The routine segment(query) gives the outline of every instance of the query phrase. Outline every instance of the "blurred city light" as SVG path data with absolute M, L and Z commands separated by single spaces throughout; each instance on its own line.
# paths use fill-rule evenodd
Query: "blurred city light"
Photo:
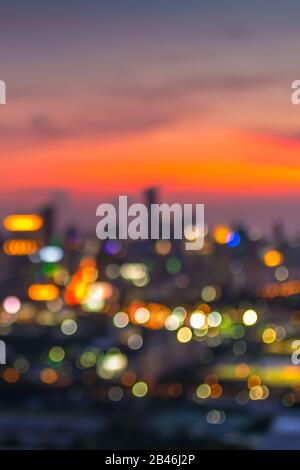
M 33 284 L 29 287 L 28 291 L 28 295 L 30 299 L 37 301 L 48 301 L 55 300 L 59 295 L 59 290 L 55 285 L 49 284 Z
M 26 232 L 30 232 L 39 230 L 43 225 L 43 219 L 39 215 L 33 214 L 16 214 L 7 216 L 3 221 L 3 224 L 6 230 L 14 232 L 20 232 L 18 231 Z

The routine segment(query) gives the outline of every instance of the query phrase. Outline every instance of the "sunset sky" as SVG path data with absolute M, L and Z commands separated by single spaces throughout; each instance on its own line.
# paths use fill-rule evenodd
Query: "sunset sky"
M 250 2 L 211 0 L 81 0 L 66 1 L 10 0 L 0 5 L 0 78 L 7 83 L 7 106 L 0 106 L 0 143 L 1 215 L 11 210 L 34 208 L 41 202 L 54 199 L 67 207 L 72 220 L 93 222 L 96 205 L 120 194 L 131 194 L 133 198 L 147 186 L 159 186 L 163 200 L 206 202 L 209 220 L 239 219 L 259 225 L 282 219 L 286 224 L 300 231 L 300 106 L 291 105 L 291 82 L 300 78 L 300 5 L 296 0 L 254 0 Z

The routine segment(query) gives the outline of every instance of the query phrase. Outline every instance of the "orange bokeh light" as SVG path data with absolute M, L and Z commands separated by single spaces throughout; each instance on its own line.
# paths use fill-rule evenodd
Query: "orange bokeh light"
M 36 231 L 40 229 L 43 225 L 43 219 L 39 215 L 33 214 L 15 214 L 7 216 L 3 221 L 3 224 L 6 230 L 11 231 L 23 231 L 27 232 Z
M 33 284 L 29 287 L 28 291 L 28 295 L 32 300 L 39 301 L 48 301 L 55 300 L 59 295 L 59 290 L 55 285 L 49 284 Z

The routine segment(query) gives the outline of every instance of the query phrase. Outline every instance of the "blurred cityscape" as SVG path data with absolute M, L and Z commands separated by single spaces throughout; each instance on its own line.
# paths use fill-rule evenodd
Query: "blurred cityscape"
M 218 225 L 206 228 L 204 248 L 199 251 L 184 251 L 184 240 L 99 241 L 94 233 L 82 233 L 79 227 L 68 227 L 59 234 L 57 230 L 57 209 L 50 206 L 32 209 L 32 214 L 9 214 L 4 218 L 1 233 L 0 276 L 0 327 L 2 359 L 6 353 L 6 364 L 0 365 L 0 449 L 289 449 L 300 448 L 300 368 L 292 362 L 293 342 L 300 338 L 300 237 L 289 238 L 280 224 L 274 225 L 271 235 L 266 236 L 256 227 Z M 149 205 L 159 198 L 154 189 L 144 192 L 145 202 Z

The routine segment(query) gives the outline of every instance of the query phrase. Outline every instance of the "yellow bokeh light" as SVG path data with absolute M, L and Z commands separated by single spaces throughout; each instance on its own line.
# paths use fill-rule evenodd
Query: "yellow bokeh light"
M 283 257 L 282 253 L 277 250 L 271 249 L 273 250 L 269 250 L 264 253 L 263 260 L 266 266 L 271 267 L 275 267 L 279 265 L 283 262 Z
M 16 214 L 8 216 L 3 220 L 3 224 L 6 230 L 11 231 L 36 231 L 40 229 L 43 225 L 43 219 L 39 215 L 33 214 Z
M 277 338 L 276 331 L 272 328 L 268 328 L 263 331 L 262 338 L 264 343 L 269 344 L 273 343 L 276 339 Z
M 183 327 L 179 329 L 177 333 L 177 337 L 178 341 L 182 343 L 186 343 L 190 341 L 192 338 L 192 332 L 190 328 L 186 327 Z
M 210 396 L 211 392 L 211 387 L 207 384 L 204 383 L 204 384 L 199 385 L 196 390 L 196 394 L 198 398 L 203 399 L 207 398 Z
M 146 383 L 142 381 L 138 381 L 140 382 L 135 383 L 133 387 L 132 388 L 132 392 L 134 396 L 139 398 L 143 397 L 147 394 L 148 390 L 148 387 Z
M 263 388 L 260 386 L 256 386 L 252 388 L 251 389 L 249 392 L 249 398 L 252 400 L 259 400 L 263 398 L 265 393 Z
M 215 241 L 220 244 L 226 244 L 231 233 L 231 231 L 228 227 L 224 225 L 219 225 L 221 226 L 218 226 L 214 229 L 213 234 Z
M 250 309 L 243 314 L 243 323 L 248 326 L 254 325 L 256 323 L 257 319 L 257 314 L 254 310 Z

